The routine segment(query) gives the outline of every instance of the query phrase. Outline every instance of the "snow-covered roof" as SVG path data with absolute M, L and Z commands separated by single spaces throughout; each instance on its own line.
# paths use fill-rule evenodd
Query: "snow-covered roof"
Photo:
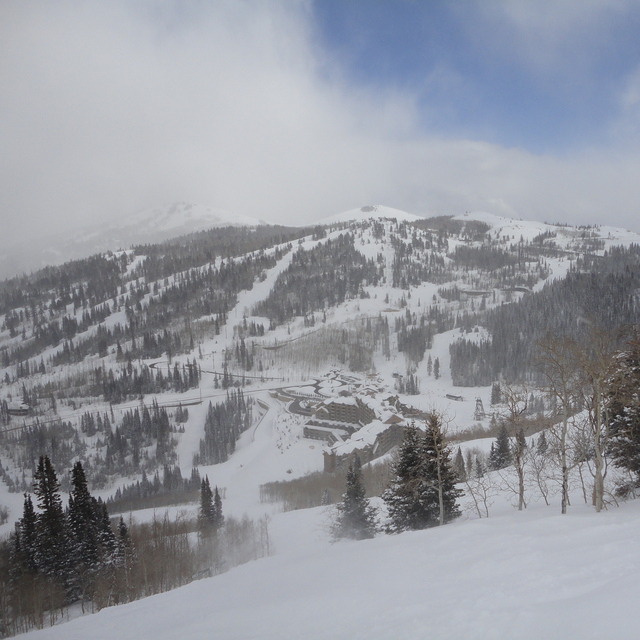
M 339 455 L 346 455 L 356 450 L 360 450 L 367 446 L 372 446 L 375 442 L 377 437 L 389 429 L 389 425 L 385 424 L 379 420 L 375 420 L 352 434 L 350 439 L 342 443 L 333 446 L 332 451 Z

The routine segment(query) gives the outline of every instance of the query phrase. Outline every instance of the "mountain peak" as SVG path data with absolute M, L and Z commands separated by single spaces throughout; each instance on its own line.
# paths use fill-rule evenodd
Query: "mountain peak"
M 183 202 L 174 202 L 174 203 L 157 206 L 143 210 L 111 224 L 109 228 L 125 229 L 130 228 L 139 228 L 143 230 L 147 227 L 155 232 L 172 232 L 177 231 L 181 234 L 197 231 L 219 226 L 255 226 L 266 223 L 257 219 L 198 204 Z
M 383 205 L 365 205 L 358 209 L 354 209 L 350 210 L 324 218 L 319 221 L 320 224 L 331 224 L 355 221 L 361 221 L 373 218 L 394 218 L 400 221 L 404 221 L 411 222 L 423 219 L 423 217 L 408 213 L 404 211 Z

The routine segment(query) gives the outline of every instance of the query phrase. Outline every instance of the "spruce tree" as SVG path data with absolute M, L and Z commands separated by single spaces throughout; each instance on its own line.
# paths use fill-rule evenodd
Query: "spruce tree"
M 18 531 L 22 556 L 22 560 L 24 564 L 24 568 L 33 572 L 37 571 L 36 552 L 37 518 L 30 494 L 25 494 L 23 512 L 23 516 L 18 525 Z
M 54 578 L 62 584 L 66 584 L 69 573 L 68 556 L 68 541 L 66 520 L 59 491 L 59 484 L 57 476 L 48 456 L 41 456 L 34 477 L 34 491 L 40 512 L 37 516 L 36 525 L 36 548 L 35 559 L 39 570 L 49 577 Z
M 424 478 L 422 484 L 422 501 L 428 526 L 441 525 L 448 523 L 459 516 L 461 512 L 457 504 L 457 499 L 464 493 L 456 487 L 456 475 L 451 460 L 449 449 L 445 442 L 441 419 L 439 415 L 432 413 L 427 420 L 423 446 L 423 453 L 425 464 Z
M 452 465 L 448 448 L 445 443 L 440 417 L 433 413 L 428 418 L 424 434 L 413 424 L 405 430 L 405 437 L 401 446 L 398 461 L 394 469 L 395 479 L 382 496 L 388 506 L 389 520 L 387 530 L 391 533 L 425 528 L 449 522 L 461 514 L 456 500 L 463 494 L 455 485 L 456 477 Z
M 423 461 L 420 449 L 420 430 L 413 423 L 405 429 L 403 441 L 400 447 L 398 459 L 393 471 L 395 478 L 382 496 L 388 508 L 389 520 L 387 531 L 391 533 L 397 533 L 407 530 L 424 528 L 424 519 L 420 497 L 420 486 L 423 475 Z
M 111 525 L 111 521 L 107 506 L 100 498 L 97 501 L 93 499 L 96 507 L 97 515 L 99 542 L 100 547 L 98 557 L 102 566 L 109 565 L 112 563 L 117 553 L 117 538 Z
M 456 476 L 459 482 L 463 482 L 467 479 L 467 473 L 464 458 L 460 447 L 458 447 L 455 458 L 454 465 Z
M 72 487 L 69 499 L 68 519 L 71 551 L 74 556 L 74 570 L 82 572 L 96 570 L 99 560 L 99 548 L 98 517 L 95 502 L 88 490 L 86 478 L 81 462 L 77 461 L 74 466 L 72 472 Z
M 213 493 L 210 486 L 208 476 L 201 480 L 200 501 L 200 506 L 198 516 L 198 526 L 200 534 L 206 537 L 214 531 L 215 525 L 215 509 L 213 499 Z
M 635 475 L 635 485 L 640 487 L 640 392 L 640 335 L 637 327 L 633 333 L 626 350 L 618 354 L 608 384 L 607 400 L 611 439 L 609 450 L 615 466 L 629 471 Z
M 334 539 L 348 538 L 359 540 L 374 537 L 376 530 L 375 520 L 377 511 L 370 505 L 366 495 L 366 490 L 362 479 L 361 464 L 357 454 L 348 469 L 346 479 L 347 486 L 341 502 L 336 505 L 336 514 L 332 529 Z
M 491 395 L 491 399 L 490 401 L 491 405 L 496 405 L 501 403 L 502 399 L 501 388 L 499 382 L 494 382 L 492 385 Z
M 224 517 L 222 509 L 222 500 L 217 485 L 214 490 L 213 505 L 213 522 L 214 530 L 217 531 L 223 526 L 224 522 Z
M 541 456 L 545 456 L 548 450 L 548 445 L 545 433 L 545 431 L 542 431 L 540 436 L 537 442 L 536 453 Z
M 505 425 L 503 424 L 500 429 L 495 441 L 492 446 L 488 462 L 490 469 L 495 470 L 503 469 L 512 463 L 512 454 L 507 430 Z

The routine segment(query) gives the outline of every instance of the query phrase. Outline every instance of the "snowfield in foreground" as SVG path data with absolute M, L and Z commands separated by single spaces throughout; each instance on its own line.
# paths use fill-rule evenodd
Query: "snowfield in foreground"
M 555 507 L 534 506 L 520 513 L 505 505 L 496 516 L 480 520 L 460 520 L 444 527 L 357 542 L 345 541 L 330 545 L 326 531 L 327 513 L 321 508 L 275 515 L 270 529 L 276 554 L 213 578 L 201 580 L 177 590 L 86 616 L 43 631 L 26 634 L 26 638 L 67 640 L 129 638 L 156 640 L 179 638 L 240 640 L 401 639 L 407 638 L 452 639 L 637 639 L 640 617 L 637 602 L 640 584 L 640 502 L 634 501 L 600 514 L 585 506 L 573 506 L 566 517 Z

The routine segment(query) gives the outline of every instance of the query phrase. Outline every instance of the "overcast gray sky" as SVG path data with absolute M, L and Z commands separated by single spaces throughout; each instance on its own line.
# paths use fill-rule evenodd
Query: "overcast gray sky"
M 457 3 L 294 1 L 58 1 L 3 0 L 0 4 L 0 208 L 2 245 L 20 236 L 61 231 L 171 201 L 191 201 L 279 223 L 299 224 L 366 204 L 384 204 L 422 215 L 452 214 L 475 209 L 539 220 L 612 224 L 640 231 L 638 204 L 640 165 L 640 53 L 638 49 L 639 3 L 607 0 L 476 2 Z

